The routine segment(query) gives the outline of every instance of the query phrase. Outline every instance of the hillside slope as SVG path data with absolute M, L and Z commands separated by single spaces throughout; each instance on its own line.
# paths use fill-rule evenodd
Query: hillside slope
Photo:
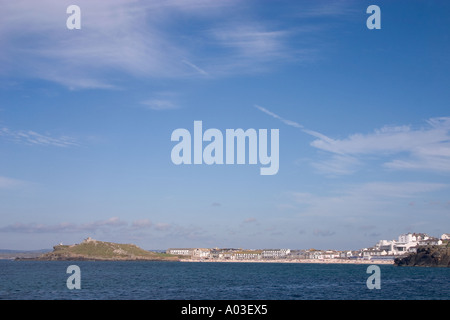
M 89 238 L 79 244 L 69 245 L 57 245 L 53 247 L 54 251 L 41 255 L 37 260 L 109 260 L 113 261 L 138 260 L 163 261 L 178 261 L 178 256 L 162 253 L 158 253 L 145 250 L 133 244 L 122 244 L 100 241 Z

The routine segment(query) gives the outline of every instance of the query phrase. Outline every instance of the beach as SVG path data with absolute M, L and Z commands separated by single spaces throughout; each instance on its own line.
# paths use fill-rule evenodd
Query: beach
M 269 259 L 232 259 L 180 259 L 179 262 L 232 262 L 237 263 L 241 262 L 244 263 L 308 263 L 312 264 L 316 263 L 321 264 L 380 264 L 393 265 L 395 261 L 391 260 L 379 260 L 375 259 L 371 260 L 355 259 Z

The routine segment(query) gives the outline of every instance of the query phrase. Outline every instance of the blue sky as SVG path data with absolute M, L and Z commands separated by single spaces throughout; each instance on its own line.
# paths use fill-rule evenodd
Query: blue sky
M 147 249 L 164 249 L 170 247 L 208 247 L 356 249 L 374 245 L 379 239 L 393 239 L 405 232 L 424 232 L 434 236 L 450 232 L 450 101 L 449 56 L 450 5 L 445 1 L 222 1 L 205 0 L 179 1 L 51 1 L 1 1 L 0 22 L 0 248 L 21 249 L 49 248 L 57 243 L 77 243 L 89 236 L 100 240 L 133 243 Z M 173 165 L 171 133 L 179 127 L 192 131 L 195 120 L 201 120 L 205 129 L 279 129 L 280 163 L 277 175 L 260 176 L 259 165 Z M 66 7 L 75 3 L 81 8 L 81 30 L 68 30 Z M 366 8 L 373 3 L 381 8 L 381 30 L 368 30 Z

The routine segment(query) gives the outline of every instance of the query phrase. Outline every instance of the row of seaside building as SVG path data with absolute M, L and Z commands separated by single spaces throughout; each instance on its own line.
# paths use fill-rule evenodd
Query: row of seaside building
M 439 238 L 429 236 L 423 233 L 407 233 L 399 236 L 397 240 L 380 240 L 375 246 L 358 250 L 346 250 L 342 251 L 334 250 L 322 250 L 310 249 L 302 250 L 280 249 L 269 249 L 253 250 L 229 248 L 170 248 L 166 250 L 166 253 L 175 255 L 184 256 L 188 259 L 247 260 L 264 260 L 287 259 L 381 259 L 386 260 L 401 256 L 410 253 L 415 252 L 419 246 L 440 245 L 447 244 L 450 239 L 450 234 L 444 234 Z

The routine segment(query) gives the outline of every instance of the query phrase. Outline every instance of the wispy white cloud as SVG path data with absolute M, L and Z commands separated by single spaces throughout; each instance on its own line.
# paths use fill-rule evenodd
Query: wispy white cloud
M 168 110 L 178 109 L 180 107 L 173 102 L 169 100 L 161 99 L 149 99 L 151 100 L 146 100 L 140 103 L 145 106 L 146 106 L 146 108 L 157 111 Z
M 256 108 L 274 118 L 279 120 L 287 125 L 297 128 L 301 129 L 303 132 L 320 139 L 320 140 L 327 141 L 333 141 L 333 140 L 323 134 L 320 133 L 306 128 L 302 125 L 294 121 L 287 119 L 286 119 L 271 111 L 265 108 L 258 105 L 254 105 L 255 107 Z
M 316 229 L 313 231 L 313 235 L 318 236 L 326 237 L 328 236 L 332 236 L 336 233 L 334 231 L 328 230 Z
M 347 193 L 350 196 L 357 196 L 359 197 L 364 196 L 376 198 L 378 197 L 383 198 L 412 198 L 418 195 L 446 189 L 450 186 L 447 184 L 441 183 L 419 182 L 410 181 L 406 182 L 370 182 L 350 189 Z
M 152 222 L 148 219 L 141 219 L 132 222 L 131 227 L 137 229 L 145 229 L 149 228 L 153 226 Z
M 108 219 L 102 220 L 98 220 L 90 222 L 79 224 L 68 222 L 63 222 L 55 224 L 33 223 L 16 223 L 2 227 L 0 228 L 0 232 L 27 233 L 83 233 L 87 232 L 94 233 L 103 230 L 108 230 L 115 229 L 121 227 L 127 226 L 126 222 L 116 217 L 113 217 Z
M 266 72 L 272 70 L 278 66 L 293 63 L 303 63 L 316 60 L 319 48 L 307 43 L 293 45 L 293 39 L 306 32 L 313 34 L 319 30 L 306 28 L 301 30 L 293 30 L 277 26 L 273 26 L 268 22 L 258 22 L 249 20 L 244 23 L 236 23 L 236 21 L 232 21 L 224 26 L 210 28 L 207 34 L 205 43 L 210 50 L 214 49 L 215 55 L 204 58 L 205 63 L 208 67 L 209 73 L 215 75 L 242 74 Z
M 311 214 L 321 216 L 329 216 L 338 215 L 347 216 L 348 214 L 369 215 L 377 212 L 381 207 L 387 203 L 393 203 L 400 199 L 405 200 L 405 203 L 409 203 L 407 199 L 417 199 L 421 196 L 434 192 L 448 189 L 450 185 L 442 183 L 416 182 L 417 181 L 403 182 L 393 182 L 377 181 L 365 183 L 343 186 L 332 194 L 320 196 L 315 194 L 302 192 L 292 192 L 292 199 L 297 203 L 308 208 L 304 211 Z M 380 210 L 379 214 L 383 213 Z
M 404 169 L 427 170 L 446 172 L 450 172 L 450 117 L 442 117 L 429 119 L 426 126 L 418 128 L 413 128 L 409 125 L 399 126 L 386 126 L 369 134 L 354 134 L 345 139 L 336 140 L 330 139 L 317 139 L 311 143 L 312 146 L 321 150 L 327 151 L 333 154 L 355 157 L 366 155 L 375 155 L 381 157 L 384 162 L 385 167 L 393 169 Z
M 0 30 L 0 41 L 4 50 L 1 61 L 7 63 L 4 69 L 21 73 L 30 76 L 57 82 L 74 89 L 85 88 L 111 88 L 116 85 L 110 80 L 115 72 L 122 72 L 135 76 L 161 77 L 178 76 L 184 72 L 180 57 L 185 56 L 183 48 L 169 39 L 163 29 L 169 18 L 166 11 L 171 9 L 170 4 L 163 1 L 146 2 L 114 0 L 104 3 L 81 0 L 76 3 L 81 9 L 81 30 L 66 30 L 65 21 L 68 17 L 65 13 L 70 1 L 24 1 L 5 2 L 0 14 L 0 18 L 8 27 Z M 182 4 L 173 2 L 172 7 L 181 8 Z
M 311 147 L 330 153 L 330 158 L 313 162 L 312 165 L 321 172 L 328 174 L 350 174 L 355 172 L 364 165 L 363 157 L 368 155 L 380 159 L 383 163 L 383 167 L 400 170 L 430 170 L 440 172 L 450 172 L 450 117 L 444 117 L 432 118 L 426 121 L 426 125 L 415 129 L 411 125 L 393 126 L 385 126 L 368 134 L 357 133 L 351 135 L 344 139 L 333 139 L 319 132 L 308 129 L 294 121 L 286 119 L 263 107 L 255 105 L 257 109 L 290 126 L 297 128 L 318 139 L 311 142 Z
M 51 225 L 42 224 L 36 223 L 13 223 L 15 224 L 8 225 L 0 228 L 0 232 L 19 233 L 48 233 L 73 232 L 76 226 L 70 223 L 62 223 Z
M 380 240 L 380 234 L 397 234 L 413 230 L 434 230 L 437 225 L 446 225 L 448 218 L 448 198 L 437 195 L 445 193 L 450 188 L 450 184 L 413 181 L 403 182 L 375 181 L 366 183 L 342 185 L 330 190 L 325 194 L 302 192 L 296 192 L 292 193 L 293 206 L 298 207 L 295 211 L 302 227 L 307 226 L 317 236 L 325 236 L 331 239 L 345 234 L 360 237 L 362 231 L 367 236 L 372 237 L 376 235 L 375 241 Z M 370 236 L 366 226 L 376 226 L 376 230 L 370 230 Z M 354 246 L 354 242 L 349 241 L 348 245 Z
M 336 154 L 331 156 L 331 157 L 324 160 L 320 160 L 312 162 L 311 165 L 315 168 L 321 173 L 326 174 L 331 176 L 340 175 L 344 175 L 351 174 L 359 170 L 362 166 L 362 161 L 352 156 Z
M 214 29 L 210 31 L 212 37 L 216 39 L 217 43 L 223 47 L 229 48 L 238 57 L 252 58 L 260 60 L 285 57 L 287 52 L 286 41 L 285 41 L 289 34 L 286 30 L 271 30 L 262 25 L 246 23 L 242 25 L 218 29 Z
M 67 136 L 54 137 L 47 135 L 41 134 L 31 130 L 11 130 L 8 128 L 4 127 L 0 129 L 0 137 L 10 141 L 32 145 L 63 147 L 80 146 L 75 138 Z
M 317 54 L 317 48 L 303 44 L 299 47 L 292 46 L 292 40 L 301 33 L 317 33 L 317 29 L 303 28 L 294 31 L 279 25 L 272 25 L 269 19 L 261 17 L 249 17 L 253 4 L 243 4 L 239 1 L 192 0 L 180 1 L 140 1 L 110 0 L 107 4 L 85 0 L 80 0 L 76 3 L 81 9 L 81 30 L 68 30 L 65 25 L 66 9 L 72 2 L 68 0 L 55 2 L 50 0 L 35 1 L 27 0 L 18 0 L 3 3 L 0 19 L 3 23 L 0 33 L 0 73 L 13 74 L 17 77 L 27 77 L 43 79 L 59 83 L 72 89 L 83 89 L 94 88 L 107 89 L 121 87 L 122 75 L 144 78 L 183 78 L 196 76 L 213 77 L 263 71 L 284 63 L 308 59 Z M 204 28 L 190 29 L 183 26 L 183 21 L 190 20 L 204 24 Z M 174 19 L 175 15 L 187 19 Z M 181 27 L 174 28 L 179 23 Z
M 181 108 L 179 101 L 177 92 L 167 91 L 162 91 L 153 93 L 151 97 L 147 99 L 140 102 L 140 106 L 141 105 L 148 109 L 156 111 L 172 110 Z
M 253 223 L 257 223 L 258 221 L 256 218 L 252 217 L 246 219 L 242 222 L 245 224 Z
M 335 1 L 329 1 L 323 2 L 317 1 L 304 3 L 302 9 L 295 14 L 300 17 L 305 17 L 316 18 L 346 16 L 353 14 L 358 12 L 352 5 L 354 1 L 344 0 L 339 0 Z
M 159 222 L 160 223 L 156 223 L 155 226 L 154 226 L 157 231 L 166 231 L 171 229 L 172 227 L 173 226 L 167 223 L 163 223 Z
M 207 72 L 196 65 L 186 60 L 182 60 L 182 62 L 189 66 L 193 69 L 200 74 L 204 76 L 208 76 L 209 74 Z
M 105 220 L 99 220 L 92 222 L 82 224 L 78 227 L 82 230 L 95 230 L 104 227 L 117 227 L 126 226 L 127 222 L 124 221 L 117 217 L 113 217 Z
M 28 185 L 30 183 L 21 180 L 0 176 L 0 189 L 13 189 L 24 186 L 24 185 Z
M 0 227 L 0 233 L 35 234 L 68 234 L 84 236 L 89 235 L 95 235 L 112 237 L 116 234 L 123 238 L 131 238 L 135 237 L 142 238 L 150 238 L 167 237 L 172 239 L 185 240 L 192 240 L 203 239 L 207 235 L 206 231 L 202 228 L 194 226 L 179 225 L 174 223 L 152 222 L 148 219 L 142 219 L 129 222 L 116 217 L 112 217 L 104 220 L 97 220 L 83 223 L 63 222 L 54 224 L 38 223 L 33 222 L 29 223 L 23 223 L 19 222 Z
M 297 128 L 303 129 L 304 128 L 303 125 L 300 124 L 294 121 L 289 120 L 285 119 L 278 115 L 272 112 L 265 108 L 258 105 L 254 105 L 254 107 L 263 112 L 269 115 L 274 118 L 279 120 L 287 125 Z

